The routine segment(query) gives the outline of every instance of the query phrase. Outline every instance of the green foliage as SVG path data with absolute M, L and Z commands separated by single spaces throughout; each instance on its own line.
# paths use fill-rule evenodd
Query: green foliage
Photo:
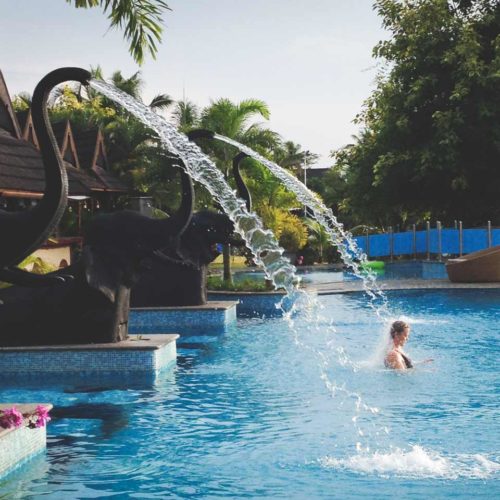
M 307 242 L 308 235 L 307 230 L 300 218 L 281 208 L 269 206 L 262 206 L 259 212 L 263 220 L 264 224 L 267 228 L 272 230 L 278 240 L 280 245 L 288 252 L 295 252 L 302 248 Z
M 224 281 L 221 277 L 215 276 L 209 276 L 207 282 L 208 290 L 219 291 L 232 291 L 257 292 L 261 292 L 270 291 L 264 280 L 259 280 L 247 278 L 247 279 L 241 281 L 235 282 Z
M 307 227 L 309 231 L 309 235 L 308 240 L 310 247 L 316 251 L 318 255 L 318 262 L 323 262 L 324 258 L 324 253 L 328 248 L 332 246 L 330 238 L 326 230 L 320 223 L 315 220 L 307 218 L 304 222 Z
M 65 0 L 77 8 L 90 8 L 101 7 L 108 16 L 112 28 L 116 27 L 123 31 L 124 38 L 129 42 L 129 51 L 138 64 L 143 64 L 145 56 L 145 50 L 149 52 L 153 58 L 156 58 L 157 49 L 157 43 L 161 42 L 162 33 L 163 29 L 161 24 L 163 11 L 170 10 L 167 4 L 164 0 Z
M 489 0 L 454 2 L 443 0 L 377 0 L 375 7 L 392 36 L 375 47 L 374 55 L 386 61 L 386 66 L 379 76 L 376 89 L 357 118 L 364 128 L 354 143 L 334 153 L 345 183 L 339 208 L 346 211 L 356 221 L 384 226 L 390 224 L 418 222 L 429 216 L 445 220 L 462 219 L 470 225 L 500 216 L 500 102 L 500 3 Z

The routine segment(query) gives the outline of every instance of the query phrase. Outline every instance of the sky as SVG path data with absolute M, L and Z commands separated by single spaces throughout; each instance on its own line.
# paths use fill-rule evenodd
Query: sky
M 223 96 L 236 102 L 249 98 L 263 99 L 271 110 L 271 119 L 265 124 L 284 138 L 300 144 L 304 149 L 322 155 L 316 166 L 325 167 L 334 164 L 329 152 L 351 142 L 359 127 L 352 121 L 373 89 L 379 62 L 372 58 L 372 49 L 378 41 L 388 37 L 372 7 L 373 0 L 167 0 L 172 11 L 165 13 L 163 41 L 155 61 L 150 56 L 140 69 L 128 54 L 128 46 L 120 31 L 109 29 L 108 21 L 99 8 L 87 10 L 76 9 L 62 0 L 0 0 L 0 67 L 12 96 L 21 91 L 32 92 L 39 79 L 48 72 L 60 66 L 78 66 L 86 68 L 100 64 L 106 76 L 119 69 L 127 77 L 140 70 L 146 83 L 143 96 L 146 103 L 157 93 L 167 93 L 175 99 L 187 98 L 202 107 Z

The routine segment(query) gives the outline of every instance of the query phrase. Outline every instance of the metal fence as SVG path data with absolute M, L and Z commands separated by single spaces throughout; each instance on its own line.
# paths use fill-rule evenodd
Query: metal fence
M 492 228 L 490 221 L 486 228 L 463 229 L 462 224 L 458 223 L 456 228 L 443 228 L 438 221 L 434 229 L 427 223 L 426 229 L 417 231 L 414 225 L 412 231 L 400 232 L 393 232 L 390 227 L 388 233 L 365 235 L 355 237 L 357 244 L 368 257 L 390 257 L 406 255 L 412 256 L 423 255 L 430 259 L 431 255 L 440 258 L 444 255 L 461 255 L 488 248 L 493 246 L 500 245 L 500 228 Z

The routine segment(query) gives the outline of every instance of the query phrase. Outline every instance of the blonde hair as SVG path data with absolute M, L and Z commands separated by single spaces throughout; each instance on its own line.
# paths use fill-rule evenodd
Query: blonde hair
M 409 324 L 404 321 L 399 320 L 394 322 L 393 322 L 391 326 L 390 331 L 391 338 L 393 338 L 394 340 L 395 335 L 403 333 L 405 329 L 409 328 Z

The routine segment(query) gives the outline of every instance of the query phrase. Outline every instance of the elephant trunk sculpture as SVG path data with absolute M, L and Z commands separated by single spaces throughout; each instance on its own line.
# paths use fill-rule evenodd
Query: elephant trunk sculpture
M 68 185 L 66 171 L 49 121 L 47 109 L 47 99 L 52 89 L 59 84 L 70 80 L 79 82 L 83 84 L 87 83 L 91 76 L 89 72 L 83 69 L 70 67 L 57 69 L 44 77 L 35 88 L 31 107 L 34 127 L 38 139 L 45 172 L 45 189 L 44 194 L 37 206 L 27 211 L 11 213 L 0 210 L 0 233 L 2 240 L 0 247 L 0 281 L 5 281 L 16 284 L 30 286 L 45 285 L 51 282 L 65 280 L 60 276 L 46 277 L 24 272 L 14 267 L 39 247 L 46 240 L 57 225 L 64 212 L 67 203 Z
M 165 259 L 161 260 L 157 256 L 146 261 L 149 270 L 143 274 L 137 284 L 132 288 L 131 297 L 131 307 L 156 307 L 202 305 L 207 303 L 207 283 L 208 264 L 218 256 L 217 244 L 231 244 L 237 246 L 243 245 L 243 241 L 235 237 L 233 224 L 227 215 L 206 210 L 194 214 L 189 225 L 181 237 L 178 253 L 182 257 L 182 262 L 169 261 Z M 233 172 L 240 197 L 244 199 L 248 210 L 251 210 L 251 198 L 239 170 L 241 161 L 248 156 L 241 152 L 233 159 Z M 188 133 L 189 140 L 201 139 L 212 139 L 214 134 L 210 131 L 201 129 Z

